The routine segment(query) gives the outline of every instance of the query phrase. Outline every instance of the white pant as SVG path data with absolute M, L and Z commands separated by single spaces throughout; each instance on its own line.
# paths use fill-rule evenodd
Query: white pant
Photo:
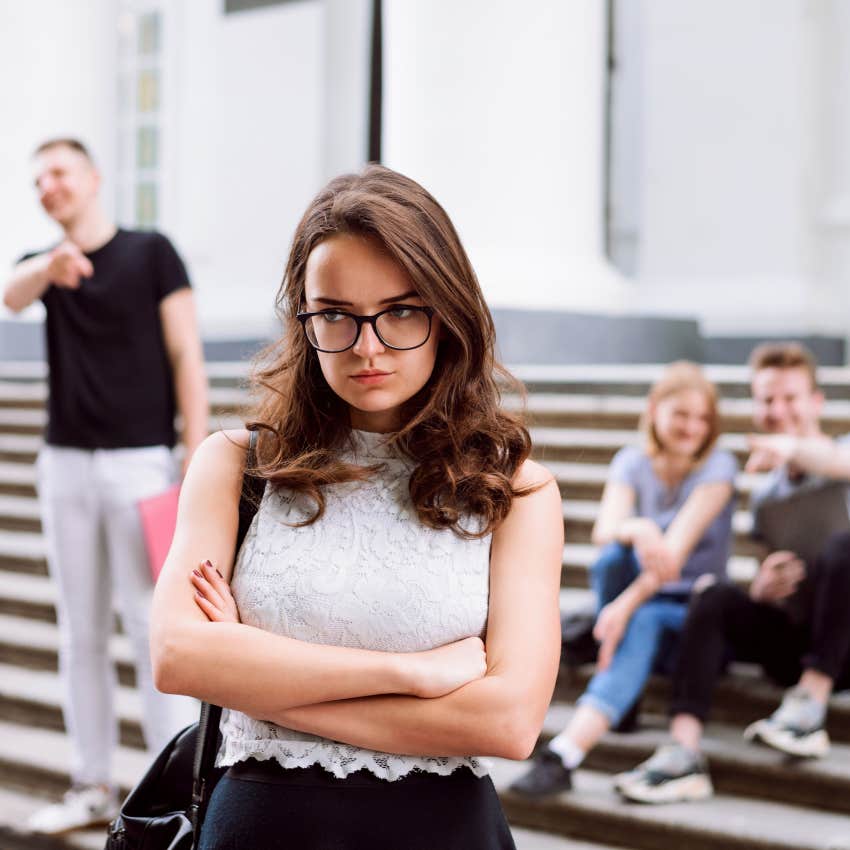
M 90 784 L 110 782 L 110 760 L 116 744 L 117 724 L 113 707 L 114 667 L 107 648 L 113 628 L 112 598 L 114 590 L 124 632 L 129 636 L 135 658 L 137 682 L 142 701 L 142 727 L 148 749 L 158 752 L 184 721 L 187 709 L 182 699 L 164 695 L 154 689 L 149 650 L 149 611 L 153 584 L 146 558 L 137 501 L 161 493 L 175 481 L 175 467 L 170 450 L 164 446 L 94 451 L 45 446 L 37 458 L 38 486 L 50 575 L 58 586 L 57 612 L 60 636 L 59 663 L 63 692 L 65 721 L 72 746 L 72 777 L 76 783 Z

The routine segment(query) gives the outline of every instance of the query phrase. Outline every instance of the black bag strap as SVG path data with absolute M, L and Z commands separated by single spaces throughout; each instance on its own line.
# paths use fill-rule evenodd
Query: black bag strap
M 204 701 L 201 706 L 193 765 L 193 784 L 191 805 L 188 813 L 193 826 L 194 839 L 193 848 L 197 842 L 200 830 L 200 824 L 207 801 L 209 781 L 213 774 L 215 758 L 218 750 L 218 734 L 222 708 Z M 256 450 L 258 431 L 251 430 L 238 510 L 239 520 L 234 556 L 236 557 L 258 508 L 267 481 L 250 473 L 256 466 Z

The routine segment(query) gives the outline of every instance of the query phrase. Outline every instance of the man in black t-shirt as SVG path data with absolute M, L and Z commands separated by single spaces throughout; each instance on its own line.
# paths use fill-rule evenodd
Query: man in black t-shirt
M 38 458 L 38 488 L 50 572 L 59 589 L 57 607 L 65 720 L 72 745 L 72 788 L 61 803 L 36 812 L 29 825 L 36 832 L 55 833 L 112 819 L 117 806 L 109 769 L 118 729 L 112 707 L 113 673 L 107 646 L 112 627 L 111 590 L 114 586 L 124 628 L 133 646 L 142 701 L 142 725 L 148 747 L 158 751 L 175 730 L 174 699 L 158 693 L 153 685 L 148 646 L 148 613 L 152 582 L 146 558 L 136 502 L 166 490 L 176 478 L 171 451 L 175 443 L 174 416 L 180 409 L 185 465 L 207 432 L 206 381 L 191 289 L 185 267 L 168 239 L 159 233 L 121 230 L 104 214 L 98 199 L 100 177 L 85 146 L 73 139 L 55 139 L 42 144 L 35 153 L 35 185 L 45 212 L 62 227 L 63 241 L 46 251 L 24 255 L 4 286 L 3 303 L 17 313 L 39 298 L 45 306 L 49 380 L 48 424 L 45 444 Z

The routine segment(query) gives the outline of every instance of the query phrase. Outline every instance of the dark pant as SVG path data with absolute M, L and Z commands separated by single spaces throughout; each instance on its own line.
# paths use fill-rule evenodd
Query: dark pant
M 397 850 L 516 850 L 490 777 L 478 778 L 464 767 L 447 776 L 415 771 L 391 783 L 362 770 L 340 780 L 319 767 L 284 769 L 273 761 L 259 763 L 252 759 L 232 767 L 218 783 L 211 799 L 201 834 L 200 850 Z
M 784 686 L 795 684 L 804 669 L 814 669 L 832 678 L 838 690 L 850 687 L 850 533 L 841 533 L 829 539 L 817 561 L 809 570 L 805 590 L 808 600 L 803 618 L 792 616 L 788 608 L 752 601 L 746 592 L 731 584 L 715 584 L 693 597 L 680 643 L 680 654 L 674 675 L 671 714 L 688 713 L 705 722 L 708 716 L 715 687 L 728 659 L 758 663 L 773 680 Z

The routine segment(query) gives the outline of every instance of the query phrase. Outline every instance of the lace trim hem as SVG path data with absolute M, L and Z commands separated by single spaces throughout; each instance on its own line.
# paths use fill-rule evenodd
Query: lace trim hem
M 250 758 L 260 761 L 276 760 L 284 769 L 303 768 L 318 765 L 340 780 L 361 769 L 365 769 L 378 778 L 391 782 L 402 778 L 414 770 L 448 776 L 460 767 L 467 767 L 478 779 L 489 774 L 489 764 L 485 759 L 477 757 L 414 758 L 405 756 L 390 756 L 394 761 L 403 758 L 403 762 L 384 767 L 376 762 L 373 755 L 366 751 L 360 756 L 346 757 L 344 763 L 335 759 L 331 753 L 319 751 L 300 755 L 289 755 L 281 751 L 278 741 L 251 741 L 249 746 L 234 746 L 232 741 L 226 741 L 216 760 L 216 766 L 227 767 Z

